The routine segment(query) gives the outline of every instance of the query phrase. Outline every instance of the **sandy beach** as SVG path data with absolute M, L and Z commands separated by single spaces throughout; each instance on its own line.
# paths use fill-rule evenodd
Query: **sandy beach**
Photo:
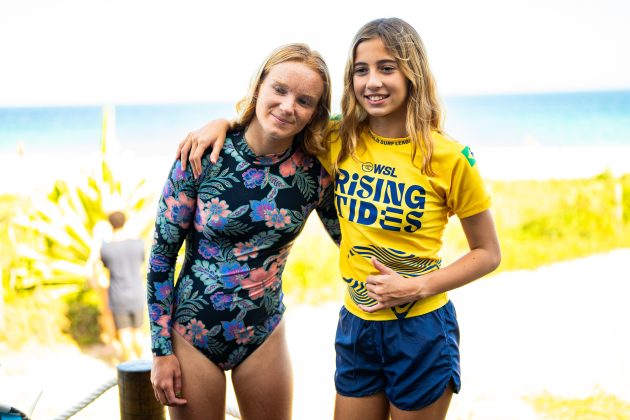
M 452 401 L 448 419 L 523 420 L 539 418 L 525 399 L 546 392 L 568 398 L 582 398 L 603 391 L 630 402 L 630 340 L 621 322 L 630 318 L 630 306 L 625 302 L 630 290 L 626 267 L 630 257 L 630 248 L 608 253 L 546 266 L 533 271 L 506 272 L 480 280 L 450 294 L 456 306 L 461 330 L 462 390 Z M 65 411 L 103 383 L 116 375 L 116 369 L 93 355 L 82 353 L 74 346 L 60 346 L 52 348 L 28 347 L 16 353 L 0 348 L 0 403 L 11 404 L 27 412 L 42 391 L 32 416 L 34 420 L 51 418 Z M 295 378 L 294 419 L 318 419 L 332 418 L 334 394 L 334 352 L 333 343 L 339 303 L 331 302 L 318 306 L 294 305 L 288 309 L 286 317 Z M 118 392 L 115 386 L 73 419 L 109 419 L 118 417 Z M 230 404 L 234 405 L 234 396 L 229 396 Z
M 473 147 L 483 178 L 494 180 L 557 179 L 588 178 L 609 170 L 616 177 L 630 172 L 630 145 L 619 146 L 587 147 L 548 147 L 540 145 L 513 147 Z M 61 150 L 57 153 L 44 154 L 28 153 L 21 156 L 11 153 L 0 153 L 0 179 L 12 179 L 10 183 L 3 184 L 0 189 L 4 193 L 14 193 L 37 190 L 47 191 L 55 179 L 73 179 L 83 172 L 90 172 L 90 168 L 98 167 L 99 158 L 97 154 L 75 154 L 70 150 Z M 156 191 L 160 191 L 169 169 L 174 161 L 177 142 L 173 142 L 173 154 L 164 154 L 141 157 L 129 152 L 119 154 L 112 160 L 117 176 L 129 180 L 145 179 L 148 187 Z

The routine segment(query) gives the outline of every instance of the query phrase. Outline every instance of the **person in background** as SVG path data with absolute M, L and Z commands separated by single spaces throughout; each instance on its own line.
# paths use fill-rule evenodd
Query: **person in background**
M 145 335 L 142 329 L 145 311 L 146 299 L 146 290 L 142 279 L 145 257 L 144 243 L 141 239 L 129 238 L 125 235 L 124 228 L 126 220 L 125 214 L 120 211 L 113 211 L 108 218 L 113 230 L 111 240 L 102 243 L 100 254 L 100 261 L 110 274 L 106 278 L 106 283 L 100 286 L 107 289 L 106 300 L 113 317 L 116 333 L 116 337 L 120 345 L 123 359 L 140 358 L 143 352 Z
M 291 247 L 314 209 L 333 238 L 339 239 L 339 227 L 334 206 L 331 178 L 313 155 L 323 151 L 323 129 L 328 123 L 331 93 L 328 69 L 320 55 L 303 44 L 289 44 L 274 50 L 264 62 L 253 79 L 246 97 L 237 106 L 239 117 L 233 129 L 228 134 L 224 148 L 213 165 L 206 155 L 200 161 L 201 174 L 197 179 L 177 161 L 172 167 L 159 203 L 148 273 L 148 297 L 153 355 L 152 382 L 157 399 L 168 407 L 172 419 L 221 419 L 225 417 L 226 381 L 224 372 L 229 369 L 242 418 L 280 420 L 292 418 L 292 371 L 285 335 L 282 275 Z M 177 254 L 185 239 L 187 244 L 183 265 L 175 285 L 174 276 Z
M 341 122 L 331 123 L 326 152 L 317 157 L 335 178 L 335 201 L 341 228 L 340 271 L 347 290 L 337 329 L 335 386 L 337 391 L 334 417 L 338 420 L 445 419 L 453 393 L 460 390 L 459 331 L 454 306 L 446 294 L 493 271 L 500 263 L 501 253 L 490 208 L 490 199 L 470 148 L 447 137 L 442 128 L 443 115 L 424 45 L 413 27 L 401 19 L 387 18 L 372 21 L 363 26 L 353 38 L 345 72 Z M 229 122 L 221 120 L 211 123 L 192 133 L 180 144 L 178 151 L 184 163 L 190 151 L 190 164 L 198 174 L 200 155 L 214 142 L 213 156 L 221 146 Z M 458 216 L 470 250 L 454 263 L 442 268 L 439 255 L 444 229 L 451 214 Z

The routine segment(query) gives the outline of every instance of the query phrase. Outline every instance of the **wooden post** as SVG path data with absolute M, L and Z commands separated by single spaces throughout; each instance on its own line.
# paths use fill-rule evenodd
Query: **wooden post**
M 150 380 L 151 361 L 147 360 L 135 360 L 120 364 L 117 368 L 118 372 L 118 382 L 120 406 L 120 416 L 121 420 L 165 420 L 165 408 L 156 400 Z

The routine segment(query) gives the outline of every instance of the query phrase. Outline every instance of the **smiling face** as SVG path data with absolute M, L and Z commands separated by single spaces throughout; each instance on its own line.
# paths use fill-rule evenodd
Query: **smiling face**
M 250 146 L 255 153 L 260 155 L 281 152 L 290 147 L 294 136 L 304 129 L 314 116 L 324 90 L 324 83 L 321 76 L 314 70 L 306 64 L 294 61 L 288 61 L 277 64 L 271 68 L 259 87 L 256 103 L 255 114 L 251 121 L 247 130 L 246 137 Z
M 364 41 L 357 45 L 354 56 L 353 79 L 354 93 L 357 101 L 365 110 L 368 114 L 371 128 L 378 126 L 388 132 L 404 130 L 406 118 L 406 109 L 408 93 L 407 80 L 399 67 L 397 60 L 387 49 L 379 37 Z M 383 131 L 381 135 L 389 135 Z

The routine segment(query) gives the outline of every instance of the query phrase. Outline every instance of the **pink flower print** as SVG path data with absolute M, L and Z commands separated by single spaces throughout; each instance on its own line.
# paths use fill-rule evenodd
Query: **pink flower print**
M 198 250 L 200 255 L 207 259 L 210 259 L 219 255 L 220 255 L 220 251 L 219 247 L 215 244 L 207 240 L 202 239 L 199 244 L 199 248 Z
M 186 196 L 183 192 L 180 192 L 177 199 L 171 196 L 164 199 L 167 205 L 167 209 L 164 214 L 167 220 L 185 229 L 189 226 L 193 213 L 195 200 Z
M 208 208 L 206 208 L 204 202 L 198 201 L 197 209 L 194 220 L 194 227 L 198 232 L 202 232 L 207 224 L 210 213 Z
M 186 172 L 182 170 L 181 161 L 182 160 L 178 160 L 176 163 L 171 175 L 171 179 L 175 181 L 184 180 L 186 177 Z
M 280 174 L 284 177 L 289 177 L 287 176 L 295 175 L 296 171 L 296 166 L 293 160 L 294 159 L 287 159 L 280 165 L 279 170 Z
M 287 224 L 290 224 L 291 222 L 290 216 L 287 215 L 287 209 L 282 209 L 278 210 L 277 208 L 271 212 L 266 215 L 266 226 L 273 227 L 277 229 L 282 228 Z
M 252 337 L 253 337 L 254 333 L 253 327 L 250 326 L 243 329 L 234 331 L 234 334 L 236 341 L 237 344 L 246 344 L 250 342 Z
M 211 226 L 219 228 L 223 227 L 227 221 L 227 218 L 231 212 L 228 209 L 229 205 L 225 201 L 215 197 L 216 198 L 211 199 L 210 203 L 205 205 L 209 213 L 209 222 Z
M 250 206 L 252 210 L 250 213 L 253 222 L 258 221 L 268 220 L 268 216 L 272 211 L 276 209 L 276 205 L 274 201 L 264 197 L 262 201 L 252 200 L 250 202 Z
M 236 339 L 240 331 L 246 329 L 245 325 L 244 325 L 243 321 L 237 320 L 232 321 L 221 321 L 222 326 L 224 331 L 223 332 L 224 338 L 229 341 Z
M 267 271 L 262 268 L 258 268 L 251 271 L 249 276 L 241 281 L 241 285 L 243 289 L 248 291 L 249 296 L 252 300 L 261 298 L 264 294 L 265 290 L 270 289 L 274 289 L 278 287 L 280 283 L 280 277 L 278 274 L 278 264 L 274 262 Z
M 175 323 L 173 327 L 173 329 L 183 337 L 187 338 L 188 339 L 190 337 L 187 337 L 187 331 L 186 327 L 178 323 Z
M 233 251 L 233 253 L 237 258 L 237 260 L 245 261 L 249 258 L 254 258 L 258 256 L 258 247 L 254 246 L 251 242 L 246 242 L 244 243 L 240 242 L 236 243 L 236 247 Z
M 229 206 L 225 201 L 215 197 L 208 203 L 203 203 L 201 209 L 198 209 L 195 219 L 195 229 L 201 232 L 204 228 L 208 224 L 217 229 L 222 230 L 227 222 L 227 218 L 231 212 L 228 208 Z
M 253 168 L 249 168 L 243 175 L 244 183 L 245 187 L 251 189 L 262 185 L 265 179 L 265 170 L 258 170 Z
M 247 264 L 240 265 L 239 263 L 235 262 L 229 262 L 225 263 L 219 263 L 219 273 L 221 277 L 221 281 L 224 287 L 232 289 L 239 285 L 243 278 L 245 278 L 249 270 L 249 268 Z
M 195 319 L 192 319 L 189 324 L 188 327 L 190 331 L 190 334 L 194 344 L 198 345 L 205 346 L 206 341 L 206 335 L 208 331 L 205 327 L 204 323 Z
M 313 164 L 313 157 L 309 156 L 307 156 L 300 150 L 297 151 L 297 152 L 292 155 L 291 160 L 296 167 L 301 167 L 306 170 L 311 168 Z
M 170 337 L 170 326 L 171 316 L 167 314 L 163 315 L 158 319 L 156 323 L 162 327 L 160 331 L 159 335 L 163 337 Z

